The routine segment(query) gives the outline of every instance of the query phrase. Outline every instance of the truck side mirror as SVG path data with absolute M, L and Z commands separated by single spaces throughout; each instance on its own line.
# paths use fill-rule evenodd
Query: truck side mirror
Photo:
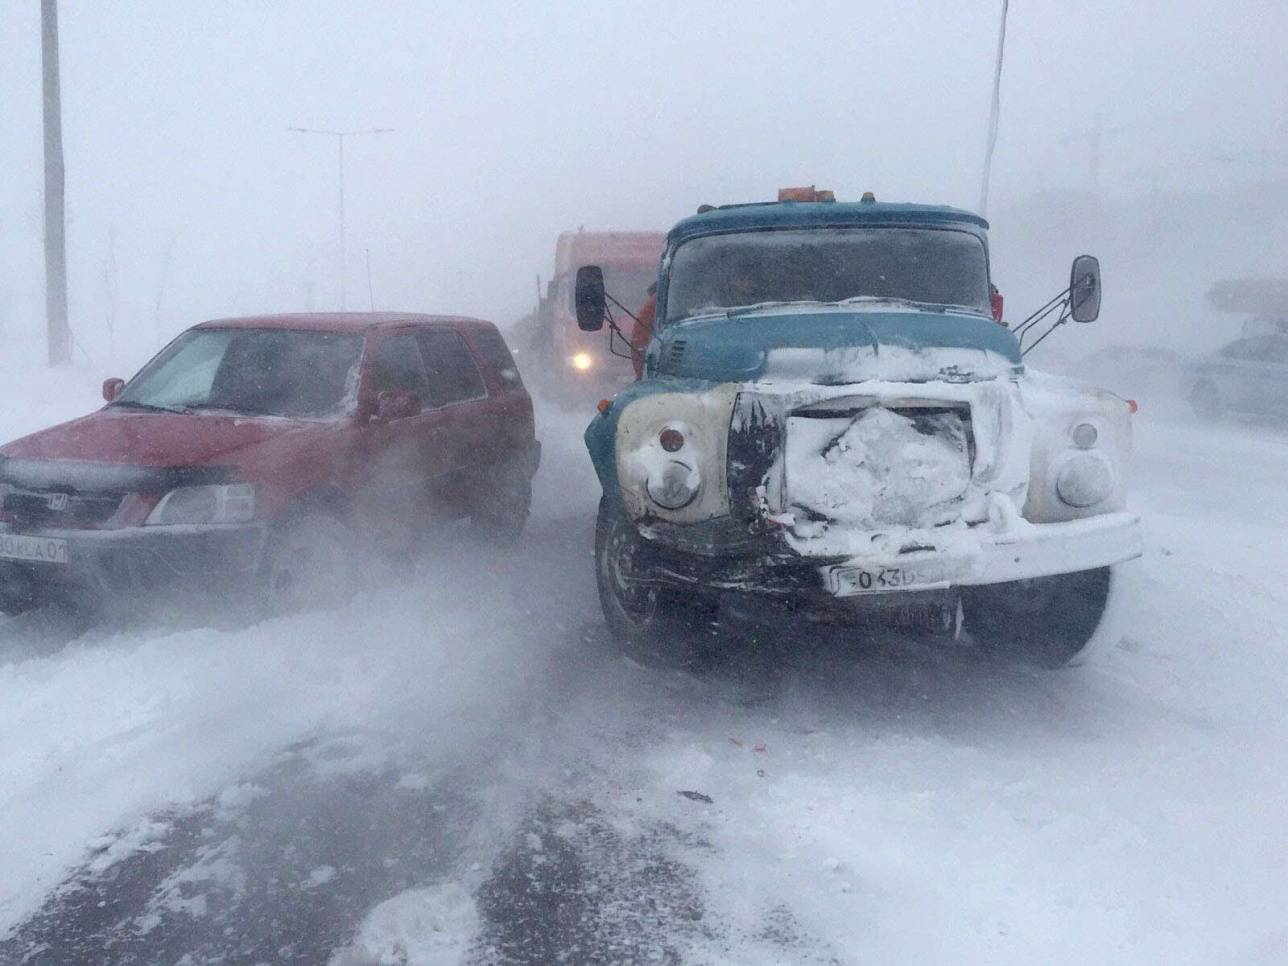
M 125 381 L 120 378 L 113 377 L 105 380 L 102 385 L 102 396 L 105 401 L 112 402 L 119 396 L 124 389 L 125 385 Z
M 1099 263 L 1096 257 L 1089 255 L 1080 255 L 1075 258 L 1072 265 L 1070 280 L 1070 316 L 1075 322 L 1086 323 L 1095 321 L 1099 316 L 1101 297 L 1101 284 Z
M 592 265 L 579 267 L 576 277 L 575 297 L 576 315 L 579 328 L 584 331 L 599 331 L 603 326 L 606 310 L 606 299 L 602 267 Z

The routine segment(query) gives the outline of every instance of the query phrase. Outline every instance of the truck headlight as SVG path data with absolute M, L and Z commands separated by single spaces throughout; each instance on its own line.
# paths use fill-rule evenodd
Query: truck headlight
M 1102 502 L 1112 493 L 1114 485 L 1113 471 L 1106 460 L 1090 454 L 1079 454 L 1066 461 L 1058 472 L 1055 483 L 1056 493 L 1061 501 L 1071 507 L 1086 508 Z
M 727 443 L 736 388 L 730 384 L 702 392 L 655 392 L 615 404 L 615 455 L 616 479 L 626 512 L 632 518 L 657 517 L 673 524 L 689 524 L 720 517 L 730 512 L 726 481 Z
M 255 515 L 255 490 L 250 483 L 183 487 L 172 490 L 164 496 L 147 518 L 146 525 L 187 525 L 243 523 L 253 520 Z
M 701 477 L 698 470 L 679 460 L 672 459 L 650 472 L 646 481 L 646 491 L 650 499 L 667 510 L 679 510 L 691 503 L 697 495 L 701 485 Z
M 587 371 L 593 366 L 593 360 L 590 354 L 585 352 L 578 352 L 570 358 L 570 362 L 573 368 L 579 371 Z

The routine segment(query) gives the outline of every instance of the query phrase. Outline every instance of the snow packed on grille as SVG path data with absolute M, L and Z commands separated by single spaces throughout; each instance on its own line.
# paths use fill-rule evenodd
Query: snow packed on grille
M 789 418 L 786 439 L 786 489 L 791 508 L 840 523 L 865 528 L 898 525 L 914 527 L 940 525 L 957 519 L 970 481 L 970 456 L 966 422 L 960 411 L 901 412 L 881 407 L 869 407 L 854 415 Z

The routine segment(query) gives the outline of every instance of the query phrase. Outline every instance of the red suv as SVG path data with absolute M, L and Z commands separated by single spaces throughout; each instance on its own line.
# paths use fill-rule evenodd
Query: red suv
M 253 589 L 271 610 L 285 610 L 345 593 L 360 550 L 406 551 L 432 520 L 467 517 L 488 536 L 515 539 L 525 523 L 541 447 L 535 438 L 532 403 L 501 334 L 492 324 L 470 318 L 351 313 L 270 316 L 205 322 L 181 334 L 129 381 L 106 380 L 103 410 L 0 447 L 0 611 L 15 612 L 50 601 L 113 600 L 127 590 L 171 583 Z

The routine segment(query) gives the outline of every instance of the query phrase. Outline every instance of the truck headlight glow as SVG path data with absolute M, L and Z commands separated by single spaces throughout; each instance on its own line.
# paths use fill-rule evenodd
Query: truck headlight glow
M 573 368 L 579 371 L 587 371 L 592 367 L 593 361 L 591 355 L 585 352 L 579 352 L 571 357 L 570 362 Z
M 1084 508 L 1090 507 L 1105 500 L 1113 491 L 1114 481 L 1112 469 L 1104 459 L 1088 454 L 1080 454 L 1071 458 L 1061 467 L 1055 482 L 1056 494 L 1062 502 L 1071 507 Z
M 667 510 L 679 510 L 691 503 L 697 494 L 701 484 L 701 478 L 698 471 L 684 462 L 677 460 L 668 460 L 656 471 L 650 474 L 646 483 L 646 490 L 650 499 Z
M 188 525 L 244 523 L 253 520 L 255 515 L 255 493 L 252 484 L 241 483 L 236 484 L 183 487 L 172 490 L 164 496 L 147 518 L 146 525 Z

